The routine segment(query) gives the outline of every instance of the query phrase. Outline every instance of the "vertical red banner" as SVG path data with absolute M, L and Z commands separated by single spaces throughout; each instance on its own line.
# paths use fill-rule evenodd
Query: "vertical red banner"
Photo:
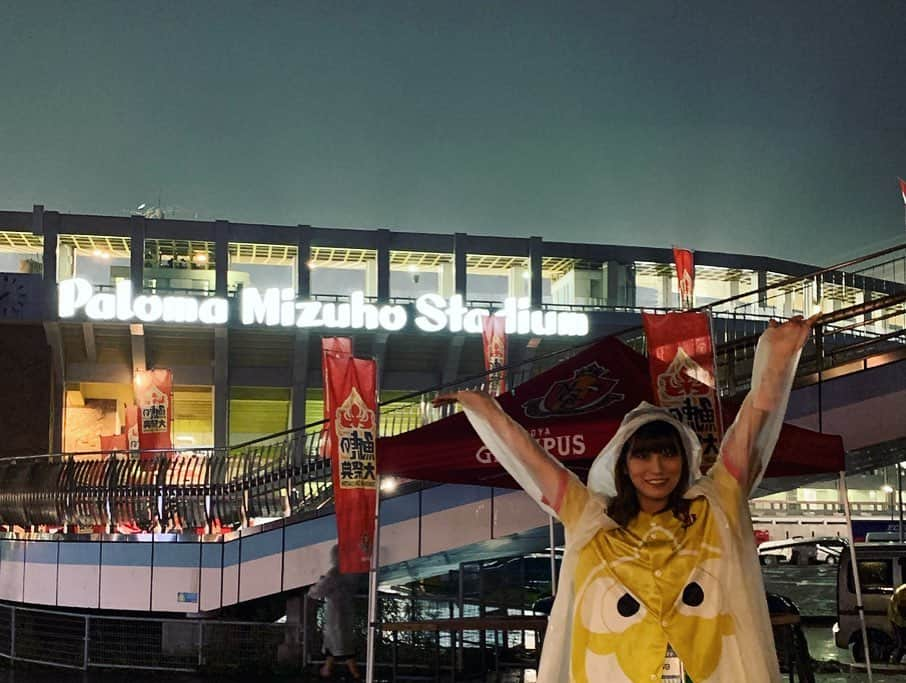
M 663 314 L 643 314 L 643 323 L 647 340 L 650 375 L 656 402 L 697 433 L 702 445 L 702 463 L 703 471 L 710 467 L 717 457 L 723 434 L 722 418 L 717 393 L 714 356 L 709 317 L 703 313 L 684 312 Z
M 484 318 L 482 332 L 485 368 L 490 373 L 488 377 L 488 393 L 494 397 L 506 392 L 506 382 L 505 371 L 499 370 L 507 365 L 507 339 L 505 329 L 505 317 L 491 315 Z
M 328 384 L 326 359 L 328 354 L 332 354 L 344 356 L 352 356 L 353 354 L 351 338 L 345 337 L 323 337 L 321 341 L 322 351 L 322 378 L 324 390 L 324 419 L 330 419 L 332 412 L 332 407 L 330 404 L 329 393 L 327 389 Z
M 694 277 L 695 277 L 693 252 L 691 250 L 674 247 L 673 249 L 675 265 L 677 273 L 680 302 L 680 308 L 687 309 L 693 308 L 694 304 Z
M 135 397 L 138 408 L 139 443 L 141 449 L 172 449 L 172 371 L 164 368 L 135 372 L 134 389 Z
M 374 535 L 374 514 L 376 498 L 377 465 L 376 460 L 377 426 L 376 361 L 356 359 L 348 355 L 329 353 L 324 356 L 326 374 L 325 397 L 329 394 L 333 411 L 330 422 L 328 443 L 330 452 L 339 548 L 339 570 L 344 573 L 359 573 L 369 571 Z
M 139 428 L 139 408 L 135 404 L 126 406 L 125 411 L 125 432 L 127 439 L 127 446 L 129 451 L 136 451 L 140 449 Z
M 321 359 L 323 397 L 323 414 L 324 420 L 329 421 L 333 414 L 330 395 L 328 390 L 327 361 L 328 355 L 341 356 L 353 356 L 353 347 L 351 338 L 345 337 L 322 337 L 321 344 L 322 350 Z M 326 422 L 324 429 L 320 435 L 319 452 L 322 457 L 329 457 L 329 436 L 327 432 L 330 422 Z

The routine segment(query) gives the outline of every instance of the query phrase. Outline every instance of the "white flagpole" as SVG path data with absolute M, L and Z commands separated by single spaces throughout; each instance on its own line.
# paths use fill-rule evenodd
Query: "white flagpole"
M 376 475 L 376 494 L 374 518 L 374 536 L 369 581 L 369 594 L 368 615 L 366 683 L 374 683 L 376 651 L 377 617 L 377 599 L 379 558 L 380 552 L 380 475 Z
M 852 572 L 856 596 L 857 608 L 859 616 L 864 655 L 867 668 L 869 683 L 873 681 L 871 662 L 870 646 L 867 634 L 859 573 L 853 537 L 851 513 L 844 471 L 840 471 L 839 476 L 839 495 L 844 508 Z
M 381 484 L 378 463 L 377 441 L 380 434 L 379 375 L 376 358 L 375 363 L 375 447 L 375 492 L 374 531 L 369 578 L 368 628 L 366 646 L 366 683 L 374 683 L 375 675 L 377 620 L 377 606 L 378 572 L 380 565 L 380 510 Z
M 550 553 L 551 588 L 552 596 L 556 597 L 557 591 L 556 556 L 555 551 L 555 536 L 554 517 L 549 515 L 549 531 Z

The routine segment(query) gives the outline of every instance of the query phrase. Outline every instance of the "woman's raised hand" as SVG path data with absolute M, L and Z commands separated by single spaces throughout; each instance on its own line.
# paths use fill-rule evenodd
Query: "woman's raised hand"
M 459 392 L 451 392 L 439 394 L 432 399 L 432 405 L 435 407 L 441 407 L 453 404 L 459 401 Z
M 771 342 L 773 350 L 779 353 L 793 354 L 802 348 L 810 336 L 813 327 L 821 316 L 820 311 L 807 319 L 800 315 L 795 316 L 782 323 L 772 319 L 769 323 L 769 327 L 764 334 Z

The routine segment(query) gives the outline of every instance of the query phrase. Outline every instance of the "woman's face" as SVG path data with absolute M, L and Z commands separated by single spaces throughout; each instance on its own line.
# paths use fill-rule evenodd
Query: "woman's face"
M 651 513 L 658 512 L 666 506 L 670 495 L 679 483 L 683 468 L 683 456 L 678 453 L 652 451 L 654 452 L 631 452 L 626 459 L 627 472 L 636 491 L 641 511 Z

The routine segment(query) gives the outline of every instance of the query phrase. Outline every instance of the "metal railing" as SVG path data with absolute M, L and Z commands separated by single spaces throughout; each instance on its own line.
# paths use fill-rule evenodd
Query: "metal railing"
M 107 616 L 30 608 L 0 603 L 0 657 L 15 662 L 24 662 L 85 671 L 90 668 L 194 672 L 203 669 L 271 668 L 281 657 L 280 648 L 283 643 L 302 643 L 302 625 L 252 622 L 188 619 L 160 619 Z M 292 664 L 297 667 L 301 664 L 301 651 Z
M 843 515 L 843 508 L 839 502 L 831 501 L 787 501 L 757 499 L 750 501 L 750 508 L 753 515 L 774 516 L 779 517 L 794 516 L 839 517 Z M 854 516 L 894 518 L 899 514 L 895 505 L 882 501 L 850 501 L 850 508 Z
M 329 461 L 324 457 L 325 421 L 224 449 L 177 449 L 158 451 L 47 455 L 0 461 L 0 523 L 19 526 L 72 524 L 83 526 L 134 524 L 143 528 L 172 525 L 188 529 L 220 524 L 246 524 L 250 518 L 317 512 L 331 501 L 331 475 Z M 822 301 L 826 306 L 813 340 L 805 347 L 799 368 L 799 376 L 813 376 L 845 364 L 867 367 L 867 359 L 906 359 L 906 244 L 797 277 L 787 278 L 700 308 L 712 314 L 721 395 L 732 395 L 747 388 L 756 341 L 771 319 L 798 314 L 809 315 Z M 487 387 L 494 377 L 482 372 L 450 385 L 430 387 L 398 398 L 381 405 L 380 436 L 387 436 L 415 429 L 447 416 L 455 407 L 433 408 L 430 400 L 440 391 Z M 587 348 L 594 340 L 503 368 L 510 390 Z M 641 327 L 624 330 L 620 339 L 643 353 L 645 346 Z
M 322 636 L 325 616 L 323 604 L 304 597 L 301 618 L 297 624 L 188 618 L 176 619 L 116 616 L 27 607 L 0 602 L 0 659 L 74 670 L 119 669 L 171 672 L 254 672 L 260 675 L 280 668 L 293 673 L 309 665 L 322 663 Z M 457 658 L 461 669 L 463 661 L 484 662 L 489 645 L 484 637 L 464 633 L 458 640 L 446 634 L 410 633 L 396 640 L 385 633 L 378 639 L 377 666 L 383 672 L 399 670 L 427 674 L 440 668 L 450 671 L 453 651 L 468 653 Z M 406 593 L 379 595 L 380 622 L 456 617 L 470 614 L 476 610 L 474 600 L 462 604 L 453 591 L 437 596 L 418 591 Z M 355 598 L 353 637 L 363 642 L 366 626 L 366 593 Z M 498 658 L 502 650 L 526 650 L 525 635 L 517 632 L 493 652 Z

